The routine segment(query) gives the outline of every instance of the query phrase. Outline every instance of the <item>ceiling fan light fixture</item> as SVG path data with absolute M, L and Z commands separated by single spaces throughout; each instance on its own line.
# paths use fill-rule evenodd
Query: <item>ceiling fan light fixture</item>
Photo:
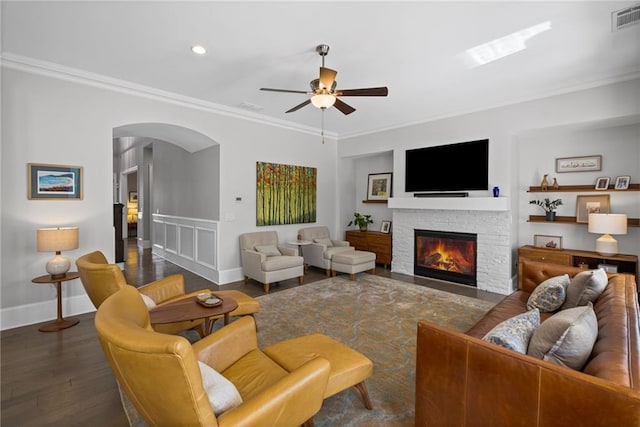
M 320 109 L 325 109 L 330 107 L 334 105 L 336 101 L 336 97 L 334 95 L 321 93 L 320 94 L 316 94 L 311 97 L 311 103 L 316 107 Z

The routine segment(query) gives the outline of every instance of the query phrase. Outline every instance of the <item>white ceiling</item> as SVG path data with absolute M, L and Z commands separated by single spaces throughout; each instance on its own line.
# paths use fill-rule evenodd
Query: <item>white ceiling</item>
M 338 89 L 388 86 L 389 97 L 353 97 L 341 99 L 358 110 L 347 117 L 334 108 L 325 112 L 325 128 L 341 138 L 508 104 L 640 76 L 640 24 L 612 33 L 610 12 L 634 5 L 634 1 L 506 2 L 428 2 L 313 2 L 177 1 L 107 2 L 85 1 L 60 2 L 2 1 L 2 57 L 7 66 L 36 65 L 86 76 L 91 73 L 196 99 L 214 108 L 288 124 L 300 128 L 321 128 L 321 111 L 310 105 L 293 113 L 283 113 L 306 99 L 304 94 L 261 92 L 260 87 L 307 90 L 309 81 L 317 77 L 321 59 L 314 51 L 317 44 L 327 43 L 331 48 L 324 65 L 337 71 Z M 548 20 L 552 29 L 527 40 L 528 49 L 481 67 L 468 68 L 459 56 L 467 49 Z M 189 51 L 192 44 L 203 44 L 209 52 L 200 57 Z M 244 102 L 264 107 L 256 113 L 239 107 Z

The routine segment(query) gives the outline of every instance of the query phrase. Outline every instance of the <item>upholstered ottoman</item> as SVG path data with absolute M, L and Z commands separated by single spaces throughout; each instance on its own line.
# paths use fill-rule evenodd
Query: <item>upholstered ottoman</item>
M 333 256 L 331 264 L 332 274 L 336 276 L 336 271 L 350 274 L 350 279 L 355 281 L 355 274 L 369 269 L 371 274 L 375 274 L 375 264 L 376 254 L 372 252 L 362 251 L 354 250 L 356 251 L 338 253 Z
M 323 334 L 313 334 L 280 342 L 263 349 L 264 353 L 290 373 L 294 370 L 308 361 L 318 357 L 322 357 L 328 360 L 331 366 L 330 374 L 324 398 L 327 398 L 348 388 L 354 386 L 359 390 L 367 409 L 373 409 L 364 381 L 372 375 L 373 364 L 367 357 L 355 350 Z
M 212 291 L 212 293 L 223 299 L 227 297 L 233 298 L 237 302 L 238 306 L 236 309 L 229 313 L 230 318 L 231 317 L 249 315 L 253 315 L 259 312 L 260 308 L 260 303 L 255 299 L 240 291 L 234 290 L 223 290 L 219 291 Z M 221 318 L 224 316 L 220 315 L 211 318 Z

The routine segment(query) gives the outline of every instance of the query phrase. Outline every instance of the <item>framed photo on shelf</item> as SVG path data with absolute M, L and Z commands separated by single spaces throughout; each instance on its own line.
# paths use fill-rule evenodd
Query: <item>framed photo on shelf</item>
M 380 231 L 387 234 L 390 233 L 391 225 L 391 221 L 382 221 L 381 224 L 381 229 Z
M 28 200 L 34 200 L 38 199 L 43 200 L 63 199 L 64 200 L 81 200 L 83 197 L 83 187 L 82 176 L 83 168 L 79 166 L 58 165 L 44 164 L 28 163 Z
M 131 203 L 137 203 L 138 201 L 138 192 L 136 191 L 130 191 L 129 194 L 128 201 Z
M 367 200 L 388 200 L 391 194 L 392 177 L 392 173 L 384 173 L 368 174 L 368 181 Z
M 630 176 L 617 176 L 615 182 L 614 189 L 617 190 L 625 190 L 629 188 L 630 180 Z
M 562 249 L 562 236 L 544 235 L 534 235 L 534 246 L 539 247 L 554 249 Z
M 591 213 L 610 213 L 610 198 L 609 194 L 605 194 L 601 195 L 577 195 L 576 212 L 576 223 L 588 223 L 588 215 Z
M 556 158 L 556 173 L 571 172 L 577 172 L 600 171 L 602 168 L 602 155 L 594 155 L 590 156 L 575 157 L 563 158 Z
M 608 177 L 600 177 L 596 179 L 595 189 L 598 190 L 607 190 L 609 185 L 610 178 Z

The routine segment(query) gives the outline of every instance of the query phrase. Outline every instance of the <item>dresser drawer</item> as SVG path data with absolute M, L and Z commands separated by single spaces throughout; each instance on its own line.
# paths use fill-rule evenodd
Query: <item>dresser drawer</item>
M 563 265 L 572 265 L 572 255 L 561 251 L 555 251 L 540 249 L 541 250 L 533 249 L 519 249 L 519 258 L 539 262 L 544 262 Z

